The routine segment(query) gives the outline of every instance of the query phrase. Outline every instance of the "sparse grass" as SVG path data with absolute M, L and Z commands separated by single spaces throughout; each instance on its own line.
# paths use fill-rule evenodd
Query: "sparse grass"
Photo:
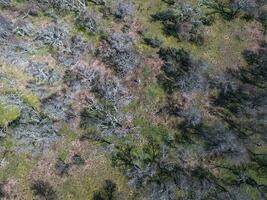
M 130 190 L 127 186 L 127 183 L 125 179 L 119 172 L 112 168 L 110 163 L 107 158 L 103 157 L 98 157 L 94 162 L 90 164 L 91 166 L 86 170 L 79 173 L 74 176 L 70 177 L 63 183 L 59 185 L 58 190 L 61 199 L 71 200 L 74 199 L 81 200 L 88 199 L 92 199 L 94 192 L 98 191 L 102 186 L 105 180 L 110 179 L 116 183 L 118 187 L 118 191 L 124 195 L 126 199 L 129 199 Z

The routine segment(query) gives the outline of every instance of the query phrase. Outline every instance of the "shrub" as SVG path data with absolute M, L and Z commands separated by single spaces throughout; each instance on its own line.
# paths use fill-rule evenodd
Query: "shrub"
M 129 17 L 133 16 L 135 12 L 135 7 L 131 0 L 116 0 L 111 3 L 111 11 L 114 16 L 119 19 L 125 20 L 129 19 Z
M 9 1 L 11 0 L 0 0 L 0 6 L 3 7 L 9 7 L 11 2 Z
M 42 42 L 43 44 L 51 46 L 55 48 L 63 45 L 64 41 L 68 35 L 69 33 L 69 32 L 68 28 L 63 25 L 53 24 L 43 28 L 39 31 L 37 33 L 35 40 Z
M 33 191 L 33 194 L 41 198 L 43 198 L 49 200 L 56 200 L 57 198 L 56 192 L 48 182 L 40 181 L 42 180 L 38 180 L 34 182 L 33 182 L 31 186 L 31 190 Z
M 54 8 L 65 11 L 70 11 L 68 10 L 75 11 L 80 11 L 86 8 L 86 0 L 47 0 L 48 4 Z
M 197 44 L 201 44 L 203 43 L 202 26 L 203 25 L 202 20 L 204 19 L 202 14 L 200 10 L 196 8 L 194 8 L 188 4 L 173 4 L 175 5 L 171 7 L 171 9 L 160 12 L 153 15 L 151 17 L 155 20 L 162 21 L 163 24 L 165 28 L 165 32 L 176 37 L 180 40 L 186 40 Z
M 4 17 L 0 15 L 0 41 L 3 40 L 7 39 L 7 37 L 11 36 L 12 27 L 10 22 L 9 21 L 9 20 Z
M 86 10 L 80 12 L 78 17 L 77 19 L 77 23 L 81 28 L 90 33 L 99 33 L 102 29 L 101 24 L 100 22 L 101 18 L 98 14 L 94 12 L 90 12 Z
M 58 50 L 55 52 L 55 56 L 57 60 L 59 63 L 64 65 L 67 66 L 75 65 L 85 54 L 86 53 L 90 51 L 91 45 L 82 37 L 78 35 L 76 36 L 71 37 L 70 41 L 63 46 L 60 46 Z
M 41 84 L 45 83 L 49 85 L 51 85 L 55 83 L 55 82 L 59 82 L 61 79 L 60 75 L 52 68 L 51 68 L 45 64 L 40 63 L 36 63 L 32 62 L 33 63 L 29 63 L 29 65 L 24 69 L 25 73 L 31 76 L 35 79 L 36 83 Z
M 116 114 L 117 109 L 114 105 L 110 104 L 107 102 L 102 103 L 97 101 L 93 99 L 90 99 L 88 103 L 88 107 L 83 110 L 80 115 L 81 115 L 81 126 L 84 127 L 96 126 L 102 130 L 108 129 L 113 130 L 113 129 L 121 126 L 121 121 L 120 117 L 117 112 Z
M 4 184 L 2 183 L 0 183 L 0 198 L 5 198 L 7 195 L 5 191 L 4 190 Z
M 115 200 L 116 198 L 117 187 L 116 183 L 115 183 L 111 180 L 105 180 L 105 181 L 101 189 L 99 190 L 101 191 L 96 192 L 93 197 L 93 200 Z
M 71 164 L 76 165 L 84 165 L 85 163 L 85 161 L 80 155 L 76 154 L 72 156 L 72 160 Z
M 218 97 L 215 100 L 215 106 L 222 107 L 221 115 L 223 119 L 242 141 L 243 145 L 237 145 L 241 148 L 238 151 L 243 153 L 249 151 L 255 145 L 262 142 L 266 136 L 266 132 L 262 131 L 266 129 L 266 101 L 267 97 L 266 88 L 266 58 L 266 45 L 262 44 L 261 48 L 259 48 L 257 52 L 245 51 L 243 54 L 248 64 L 248 65 L 240 69 L 239 73 L 234 73 L 233 77 L 236 77 L 232 80 L 235 86 L 226 90 L 223 88 L 218 87 L 219 93 Z M 248 140 L 254 141 L 249 145 L 245 142 Z M 254 157 L 254 159 L 258 162 L 262 162 Z
M 106 77 L 103 78 L 98 80 L 98 81 L 92 89 L 92 91 L 102 98 L 103 98 L 107 101 L 111 102 L 115 105 L 121 106 L 125 104 L 125 102 L 131 97 L 127 97 L 126 89 L 123 87 L 122 83 L 118 79 L 112 78 L 104 78 Z
M 116 72 L 122 75 L 124 75 L 133 70 L 139 63 L 139 59 L 133 47 L 133 42 L 131 38 L 126 34 L 120 33 L 114 32 L 116 33 L 111 34 L 98 50 L 98 55 L 100 55 L 106 63 L 114 67 Z
M 266 33 L 267 27 L 267 11 L 266 10 L 262 10 L 262 11 L 259 16 L 258 19 L 262 24 L 265 30 Z
M 183 49 L 167 48 L 161 48 L 159 52 L 159 57 L 165 62 L 161 68 L 162 73 L 157 76 L 159 82 L 167 92 L 172 93 L 178 88 L 184 91 L 189 91 L 195 89 L 199 89 L 207 87 L 206 78 L 207 65 L 199 61 L 194 61 L 189 53 Z
M 96 4 L 97 5 L 106 5 L 107 4 L 107 0 L 89 0 L 87 1 L 92 2 Z
M 60 159 L 57 159 L 57 161 L 55 165 L 55 171 L 56 175 L 62 176 L 68 174 L 69 168 L 71 166 Z
M 74 118 L 75 115 L 71 106 L 72 102 L 69 96 L 65 94 L 54 94 L 47 98 L 42 100 L 42 105 L 43 113 L 51 119 L 55 121 L 66 120 L 64 121 L 69 121 L 69 120 Z
M 74 89 L 76 88 L 90 90 L 93 88 L 98 81 L 100 76 L 100 72 L 94 69 L 88 68 L 82 65 L 77 65 L 76 67 L 70 70 L 66 70 L 65 73 L 64 78 L 64 82 L 70 87 Z
M 238 0 L 234 1 L 230 0 L 202 0 L 200 4 L 211 10 L 211 14 L 217 14 L 221 15 L 224 19 L 229 20 L 231 20 L 235 18 L 246 5 L 247 4 L 247 0 Z
M 144 42 L 148 45 L 149 45 L 154 48 L 160 47 L 160 46 L 162 43 L 162 41 L 156 37 L 154 38 L 149 37 L 145 37 L 144 40 Z
M 262 43 L 257 53 L 252 52 L 254 51 L 244 50 L 243 55 L 249 66 L 248 68 L 242 68 L 241 71 L 241 80 L 244 82 L 249 83 L 261 88 L 267 88 L 267 83 L 266 85 L 267 79 L 267 43 Z
M 13 29 L 13 33 L 14 33 L 20 36 L 33 36 L 35 34 L 35 30 L 34 29 L 33 24 L 23 20 L 18 20 L 15 24 L 14 22 Z

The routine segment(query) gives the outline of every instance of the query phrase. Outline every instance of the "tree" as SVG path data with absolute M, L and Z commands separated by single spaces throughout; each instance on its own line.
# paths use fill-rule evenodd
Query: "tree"
M 172 35 L 176 37 L 180 40 L 184 40 L 192 42 L 198 44 L 202 44 L 203 42 L 202 28 L 203 22 L 203 16 L 200 10 L 188 4 L 175 4 L 170 8 L 172 9 L 165 10 L 152 15 L 152 19 L 162 22 L 165 28 L 165 32 L 170 35 Z
M 77 19 L 77 23 L 79 26 L 79 27 L 83 29 L 89 33 L 94 33 L 92 34 L 100 33 L 102 29 L 100 21 L 101 20 L 101 16 L 94 12 L 90 12 L 86 10 L 85 10 L 81 12 L 80 12 L 78 17 Z
M 139 62 L 139 58 L 136 52 L 133 47 L 133 42 L 130 36 L 124 33 L 116 32 L 115 32 L 110 35 L 98 50 L 98 55 L 100 55 L 105 62 L 114 68 L 117 73 L 121 75 L 125 75 L 131 71 L 138 66 Z
M 200 3 L 212 12 L 206 13 L 209 15 L 217 14 L 221 15 L 224 19 L 229 20 L 231 20 L 235 18 L 246 5 L 247 1 L 248 0 L 202 0 Z
M 112 1 L 111 6 L 111 13 L 117 18 L 122 20 L 126 20 L 130 18 L 130 17 L 134 15 L 135 11 L 135 7 L 131 0 L 115 0 L 117 1 Z
M 158 51 L 160 58 L 165 62 L 161 68 L 162 73 L 157 76 L 159 82 L 168 93 L 173 93 L 176 89 L 180 89 L 182 91 L 191 91 L 195 89 L 199 89 L 207 87 L 206 77 L 207 65 L 199 60 L 193 60 L 191 55 L 183 49 L 167 48 L 161 48 L 159 52 Z

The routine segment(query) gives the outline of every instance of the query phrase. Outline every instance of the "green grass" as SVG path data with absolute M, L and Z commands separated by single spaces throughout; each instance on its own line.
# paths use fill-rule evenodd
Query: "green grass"
M 31 92 L 25 91 L 26 92 L 22 92 L 20 95 L 21 99 L 28 105 L 38 111 L 40 111 L 41 104 L 39 99 L 35 94 Z
M 0 127 L 4 127 L 8 125 L 11 122 L 19 118 L 20 114 L 20 109 L 16 106 L 11 105 L 7 105 L 3 103 L 0 103 Z

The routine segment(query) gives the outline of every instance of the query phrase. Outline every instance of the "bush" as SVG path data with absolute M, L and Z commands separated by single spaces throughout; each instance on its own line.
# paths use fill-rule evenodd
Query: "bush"
M 101 32 L 102 29 L 101 24 L 100 22 L 101 18 L 98 14 L 94 12 L 90 12 L 86 10 L 85 10 L 81 12 L 80 12 L 78 17 L 77 19 L 77 23 L 81 28 L 90 33 L 97 33 Z
M 2 183 L 0 183 L 0 198 L 5 198 L 7 195 L 5 191 L 4 190 L 4 184 Z
M 204 19 L 202 14 L 200 10 L 191 6 L 187 4 L 173 4 L 175 5 L 171 7 L 171 9 L 151 15 L 154 20 L 162 21 L 163 24 L 165 28 L 165 32 L 176 37 L 180 40 L 184 40 L 192 42 L 198 44 L 202 44 L 204 40 L 203 38 L 202 21 Z
M 117 199 L 116 197 L 117 187 L 116 183 L 115 183 L 111 180 L 105 180 L 105 181 L 101 189 L 99 190 L 101 191 L 96 192 L 93 197 L 93 200 L 113 200 Z
M 83 89 L 89 91 L 93 89 L 98 82 L 98 81 L 100 77 L 100 72 L 97 70 L 91 68 L 87 68 L 86 66 L 81 65 L 77 65 L 75 68 L 68 70 L 65 71 L 64 80 L 65 84 L 69 85 L 67 86 L 74 90 L 78 88 L 79 89 Z
M 108 78 L 104 77 L 98 80 L 98 81 L 92 89 L 92 91 L 96 93 L 96 95 L 97 95 L 107 101 L 111 102 L 115 105 L 121 106 L 125 104 L 130 97 L 127 97 L 127 93 L 121 82 L 117 79 L 113 78 Z
M 34 195 L 39 197 L 42 198 L 49 200 L 56 200 L 57 198 L 56 192 L 48 182 L 40 181 L 42 180 L 38 180 L 34 182 L 33 182 L 31 186 L 31 190 L 32 190 Z
M 107 102 L 102 103 L 93 99 L 88 102 L 88 107 L 83 110 L 80 115 L 81 115 L 81 126 L 84 127 L 96 126 L 102 130 L 109 129 L 109 130 L 113 130 L 113 129 L 121 126 L 121 121 L 120 117 L 117 112 L 116 114 L 117 109 L 114 105 L 110 104 Z
M 85 161 L 80 155 L 76 154 L 72 156 L 72 160 L 71 164 L 74 165 L 84 165 L 85 163 Z
M 58 62 L 59 63 L 69 67 L 69 66 L 74 65 L 79 61 L 82 57 L 83 56 L 90 51 L 91 45 L 82 37 L 78 35 L 77 36 L 73 36 L 67 44 L 63 46 L 60 46 L 58 50 L 55 52 L 55 56 Z
M 243 55 L 245 59 L 249 65 L 249 68 L 242 68 L 241 71 L 241 80 L 244 82 L 249 83 L 261 88 L 267 88 L 267 43 L 262 43 L 257 53 L 252 52 L 254 51 L 244 50 Z
M 40 63 L 36 63 L 32 62 L 24 69 L 25 73 L 34 78 L 36 83 L 38 84 L 42 84 L 47 83 L 45 84 L 51 85 L 55 83 L 55 82 L 59 82 L 61 80 L 61 76 L 52 68 L 51 69 L 48 65 Z
M 245 152 L 250 150 L 254 145 L 262 143 L 267 134 L 264 130 L 267 128 L 265 123 L 267 118 L 266 111 L 266 103 L 267 96 L 266 89 L 267 87 L 266 82 L 267 78 L 266 67 L 266 45 L 262 44 L 258 51 L 254 52 L 246 50 L 243 54 L 248 64 L 248 65 L 240 69 L 239 73 L 234 72 L 232 81 L 234 86 L 230 86 L 226 91 L 225 88 L 218 87 L 219 93 L 218 97 L 215 100 L 215 106 L 223 108 L 221 112 L 222 117 L 241 140 L 244 146 L 238 145 L 240 148 L 239 152 Z M 246 142 L 248 140 L 253 141 L 249 146 Z M 262 162 L 258 160 L 257 162 Z
M 2 40 L 6 40 L 10 35 L 11 37 L 12 28 L 11 24 L 8 19 L 7 19 L 4 17 L 0 15 L 0 41 Z
M 201 3 L 201 5 L 205 6 L 207 9 L 211 10 L 211 14 L 217 14 L 221 15 L 224 19 L 229 20 L 231 20 L 238 16 L 238 15 L 243 8 L 247 5 L 247 0 L 238 0 L 234 1 L 230 0 L 202 0 Z
M 15 28 L 13 28 L 13 32 L 18 35 L 21 36 L 33 36 L 34 34 L 34 29 L 32 24 L 30 23 L 28 23 L 24 21 L 18 21 L 15 25 L 14 23 Z
M 107 4 L 107 0 L 89 0 L 87 1 L 92 2 L 97 5 L 106 5 Z
M 75 116 L 74 112 L 71 106 L 72 102 L 69 96 L 65 94 L 54 94 L 47 98 L 42 100 L 42 105 L 43 113 L 47 116 L 52 120 L 54 121 L 58 121 L 63 120 L 67 122 L 68 121 L 71 119 L 73 119 Z
M 156 37 L 155 38 L 145 37 L 144 40 L 145 43 L 150 46 L 154 48 L 160 47 L 160 46 L 162 43 L 162 41 Z
M 136 53 L 133 47 L 133 42 L 131 38 L 126 34 L 120 33 L 114 32 L 116 33 L 111 34 L 98 50 L 98 55 L 100 55 L 106 63 L 110 65 L 115 68 L 115 71 L 121 75 L 125 75 L 129 72 L 136 68 L 139 63 L 139 58 Z
M 61 176 L 68 174 L 69 168 L 71 166 L 60 159 L 58 159 L 55 165 L 55 171 L 56 175 Z
M 267 11 L 266 10 L 262 10 L 262 12 L 260 14 L 258 19 L 262 24 L 265 30 L 266 33 L 267 27 Z
M 119 19 L 126 20 L 130 18 L 130 17 L 134 15 L 135 11 L 135 7 L 131 0 L 116 0 L 111 3 L 111 11 L 114 16 Z
M 42 42 L 43 44 L 51 46 L 55 48 L 63 45 L 64 41 L 68 35 L 69 33 L 69 32 L 68 28 L 63 25 L 55 24 L 51 24 L 46 27 L 42 28 L 39 32 L 38 30 L 35 40 Z
M 0 6 L 3 7 L 9 7 L 11 2 L 9 1 L 11 0 L 0 0 Z
M 86 0 L 49 0 L 47 1 L 50 6 L 57 9 L 65 11 L 80 11 L 85 9 L 86 7 Z
M 161 68 L 162 73 L 157 76 L 159 82 L 168 93 L 172 93 L 178 88 L 184 91 L 189 91 L 195 89 L 201 89 L 207 87 L 206 78 L 207 65 L 199 61 L 194 61 L 189 53 L 183 49 L 167 48 L 161 48 L 159 52 L 159 57 L 165 62 Z

